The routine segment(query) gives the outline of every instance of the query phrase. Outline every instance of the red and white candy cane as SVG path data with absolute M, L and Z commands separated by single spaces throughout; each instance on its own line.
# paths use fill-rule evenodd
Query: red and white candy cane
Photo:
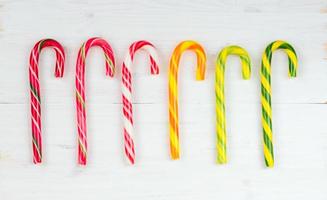
M 42 142 L 41 131 L 42 133 L 41 124 L 41 114 L 40 87 L 38 69 L 38 63 L 40 54 L 43 48 L 47 48 L 47 47 L 55 49 L 56 56 L 55 77 L 62 77 L 64 72 L 64 68 L 65 56 L 63 47 L 60 43 L 52 39 L 43 39 L 36 43 L 32 50 L 31 50 L 29 63 L 30 61 L 29 74 L 30 86 L 31 108 L 31 121 L 32 135 L 33 157 L 33 162 L 36 164 L 42 162 Z
M 96 46 L 100 47 L 104 51 L 106 70 L 106 75 L 113 77 L 115 70 L 115 63 L 114 54 L 112 49 L 110 45 L 104 40 L 100 38 L 94 37 L 96 38 L 91 38 L 84 43 L 80 49 L 78 54 L 76 66 L 76 76 L 75 80 L 76 88 L 76 100 L 77 118 L 78 140 L 78 163 L 82 165 L 86 165 L 87 149 L 87 134 L 86 121 L 85 100 L 85 60 L 88 52 L 91 47 Z
M 123 111 L 124 119 L 123 117 L 124 130 L 123 128 L 124 142 L 124 147 L 126 156 L 130 164 L 134 164 L 135 160 L 134 140 L 133 137 L 133 119 L 132 96 L 132 77 L 131 68 L 132 64 L 135 54 L 138 50 L 145 50 L 149 55 L 150 60 L 151 74 L 159 74 L 158 61 L 158 56 L 155 48 L 150 42 L 146 41 L 136 41 L 129 47 L 129 51 L 123 63 L 122 70 L 122 91 Z

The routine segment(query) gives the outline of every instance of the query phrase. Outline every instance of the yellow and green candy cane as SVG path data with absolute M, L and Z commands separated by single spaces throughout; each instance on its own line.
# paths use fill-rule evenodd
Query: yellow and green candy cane
M 216 63 L 215 79 L 216 85 L 215 83 L 216 103 L 216 122 L 217 144 L 217 162 L 221 164 L 227 163 L 226 146 L 226 127 L 225 106 L 224 83 L 225 78 L 224 77 L 225 68 L 227 57 L 230 55 L 235 55 L 239 56 L 241 60 L 242 72 L 243 79 L 249 79 L 251 75 L 251 66 L 250 57 L 246 50 L 241 47 L 237 46 L 228 46 L 221 50 L 217 58 Z
M 272 124 L 272 119 L 271 96 L 271 64 L 272 54 L 275 50 L 282 49 L 287 54 L 289 62 L 289 77 L 296 77 L 298 62 L 296 53 L 294 49 L 291 45 L 284 41 L 279 41 L 279 40 L 271 43 L 267 46 L 264 53 L 263 52 L 262 60 L 260 78 L 261 76 L 261 90 L 262 112 L 263 139 L 264 145 L 264 152 L 265 162 L 267 167 L 274 167 L 273 141 Z

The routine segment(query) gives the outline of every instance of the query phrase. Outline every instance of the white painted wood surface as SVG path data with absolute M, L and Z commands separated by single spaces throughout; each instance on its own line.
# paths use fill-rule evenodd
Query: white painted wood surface
M 308 199 L 327 200 L 327 107 L 325 103 L 327 99 L 327 53 L 324 48 L 327 36 L 327 2 L 322 0 L 296 0 L 292 1 L 262 0 L 153 1 L 63 0 L 48 1 L 36 0 L 1 0 L 0 5 L 0 152 L 0 200 L 102 199 L 174 200 L 217 199 L 259 200 L 264 199 Z M 75 122 L 74 81 L 75 61 L 78 49 L 84 40 L 93 36 L 101 36 L 111 43 L 116 53 L 118 72 L 113 79 L 105 77 L 103 55 L 99 49 L 92 49 L 87 60 L 87 110 L 89 149 L 88 164 L 86 168 L 77 166 L 77 134 Z M 299 59 L 298 78 L 291 80 L 287 77 L 287 58 L 282 52 L 276 52 L 273 57 L 273 113 L 276 165 L 274 169 L 265 169 L 262 152 L 261 114 L 259 74 L 261 55 L 267 44 L 276 39 L 288 40 L 297 51 Z M 160 75 L 156 77 L 150 76 L 147 57 L 140 53 L 137 57 L 133 74 L 135 131 L 137 158 L 135 166 L 130 166 L 124 161 L 121 113 L 120 72 L 122 60 L 129 45 L 139 39 L 149 40 L 157 46 L 162 63 Z M 28 55 L 35 42 L 44 37 L 55 38 L 65 46 L 67 57 L 64 79 L 54 79 L 54 54 L 50 49 L 41 54 L 40 66 L 43 124 L 44 164 L 36 166 L 32 164 L 30 118 L 29 109 Z M 204 46 L 208 55 L 206 81 L 195 82 L 195 56 L 191 53 L 186 53 L 181 62 L 180 79 L 180 115 L 182 158 L 178 161 L 170 161 L 168 140 L 167 73 L 169 57 L 180 40 L 195 39 Z M 216 164 L 215 129 L 214 65 L 217 54 L 225 45 L 237 44 L 247 49 L 251 55 L 253 64 L 251 81 L 242 80 L 238 57 L 230 57 L 228 61 L 226 87 L 229 164 L 222 166 Z

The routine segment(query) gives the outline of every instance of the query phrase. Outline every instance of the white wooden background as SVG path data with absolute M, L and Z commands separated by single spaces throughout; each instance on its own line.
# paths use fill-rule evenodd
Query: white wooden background
M 327 105 L 327 52 L 324 46 L 327 38 L 327 2 L 323 0 L 222 0 L 164 1 L 142 0 L 138 1 L 124 0 L 68 0 L 43 1 L 39 0 L 0 0 L 0 199 L 4 200 L 111 199 L 117 200 L 130 199 L 144 200 L 219 199 L 257 200 L 266 199 L 327 199 Z M 80 45 L 87 39 L 94 36 L 102 36 L 113 46 L 116 54 L 118 72 L 113 79 L 105 77 L 103 53 L 94 47 L 87 59 L 87 112 L 89 148 L 88 166 L 84 167 L 77 166 L 77 140 L 74 91 L 75 60 Z M 259 71 L 262 52 L 268 43 L 281 38 L 291 43 L 298 53 L 299 63 L 298 78 L 290 80 L 287 75 L 287 57 L 281 52 L 276 52 L 273 57 L 273 113 L 276 167 L 268 170 L 264 165 L 262 145 L 260 90 Z M 160 76 L 150 77 L 148 60 L 143 53 L 138 54 L 133 72 L 135 133 L 137 157 L 136 166 L 129 166 L 124 158 L 123 147 L 121 111 L 120 74 L 122 60 L 130 43 L 143 38 L 154 43 L 158 49 L 161 60 Z M 35 42 L 46 37 L 55 38 L 64 45 L 67 57 L 64 79 L 54 79 L 54 52 L 48 49 L 41 54 L 40 67 L 43 125 L 44 163 L 35 167 L 32 163 L 29 99 L 28 62 L 29 53 Z M 196 40 L 204 46 L 208 55 L 206 78 L 203 82 L 195 81 L 195 56 L 191 53 L 184 53 L 180 69 L 180 104 L 181 160 L 170 161 L 168 137 L 167 76 L 169 58 L 175 46 L 181 41 L 187 39 Z M 225 45 L 238 44 L 249 51 L 253 64 L 251 81 L 242 81 L 239 58 L 229 57 L 226 74 L 226 89 L 229 161 L 227 165 L 215 164 L 216 154 L 214 76 L 215 60 L 218 53 Z

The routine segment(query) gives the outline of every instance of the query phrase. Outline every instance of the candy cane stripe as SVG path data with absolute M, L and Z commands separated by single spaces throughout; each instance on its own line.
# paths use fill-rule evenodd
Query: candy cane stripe
M 122 87 L 123 119 L 124 129 L 123 127 L 124 142 L 124 146 L 125 154 L 127 159 L 130 164 L 134 164 L 135 160 L 135 154 L 133 134 L 133 115 L 132 94 L 132 77 L 131 70 L 134 57 L 136 52 L 140 50 L 144 50 L 149 54 L 150 60 L 150 66 L 151 74 L 158 74 L 159 72 L 158 61 L 158 57 L 156 51 L 154 47 L 150 42 L 146 41 L 137 41 L 130 45 L 129 50 L 122 65 L 122 83 L 121 87 Z
M 196 80 L 203 80 L 205 72 L 206 64 L 205 66 L 206 60 L 206 55 L 201 45 L 193 41 L 183 41 L 176 47 L 172 55 L 170 60 L 169 75 L 169 81 L 168 85 L 169 89 L 169 126 L 170 148 L 171 159 L 179 159 L 180 155 L 179 133 L 178 106 L 178 88 L 177 84 L 178 76 L 178 71 L 180 58 L 183 52 L 187 50 L 195 51 L 197 57 L 197 61 Z
M 84 43 L 81 47 L 79 51 L 76 63 L 76 73 L 75 78 L 76 92 L 76 100 L 77 120 L 78 142 L 78 163 L 81 165 L 86 165 L 87 157 L 87 134 L 86 119 L 85 82 L 85 60 L 88 52 L 91 47 L 96 46 L 100 47 L 104 52 L 105 59 L 106 75 L 113 77 L 114 73 L 115 67 L 115 61 L 113 51 L 110 45 L 104 40 L 100 38 L 94 37 L 96 38 L 91 38 Z
M 65 57 L 64 50 L 60 43 L 52 39 L 43 39 L 36 43 L 31 51 L 29 60 L 30 62 L 29 70 L 30 90 L 31 116 L 32 139 L 33 155 L 33 162 L 36 164 L 42 162 L 42 142 L 41 131 L 42 133 L 41 126 L 41 105 L 40 107 L 41 102 L 38 71 L 38 66 L 39 56 L 43 48 L 49 48 L 47 47 L 54 49 L 56 56 L 55 77 L 62 77 L 64 72 L 64 65 Z
M 274 167 L 273 137 L 272 128 L 272 117 L 271 96 L 271 64 L 272 54 L 275 50 L 282 49 L 284 50 L 288 57 L 289 63 L 289 77 L 296 77 L 297 67 L 298 63 L 296 53 L 292 46 L 286 42 L 282 41 L 276 41 L 269 44 L 266 48 L 262 57 L 261 70 L 260 74 L 261 80 L 261 87 L 262 117 L 263 137 L 263 141 L 265 162 L 267 167 Z
M 238 46 L 228 46 L 223 49 L 219 54 L 217 58 L 216 65 L 216 70 L 215 74 L 216 84 L 215 88 L 216 98 L 216 119 L 217 141 L 217 162 L 221 164 L 227 163 L 226 143 L 227 139 L 226 134 L 225 104 L 224 85 L 225 79 L 224 75 L 226 67 L 225 64 L 229 55 L 236 55 L 240 57 L 242 69 L 242 74 L 244 79 L 249 79 L 251 71 L 250 58 L 247 52 L 242 48 Z

